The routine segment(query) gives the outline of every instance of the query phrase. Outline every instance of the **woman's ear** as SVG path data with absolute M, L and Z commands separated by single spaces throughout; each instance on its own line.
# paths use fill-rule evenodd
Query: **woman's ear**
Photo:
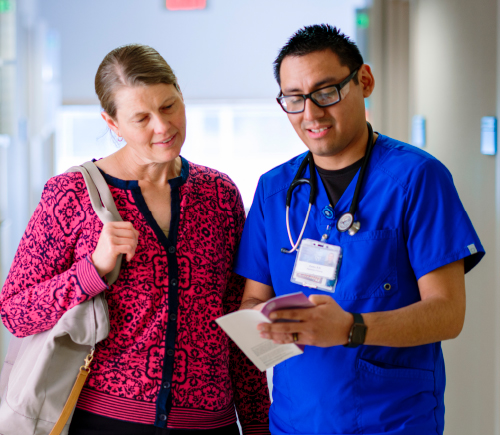
M 115 120 L 106 112 L 102 110 L 101 115 L 102 117 L 110 129 L 119 137 L 121 137 L 118 127 Z
M 179 85 L 176 81 L 176 83 L 174 83 L 174 86 L 176 89 L 180 94 L 182 101 L 184 101 L 183 99 L 183 95 Z

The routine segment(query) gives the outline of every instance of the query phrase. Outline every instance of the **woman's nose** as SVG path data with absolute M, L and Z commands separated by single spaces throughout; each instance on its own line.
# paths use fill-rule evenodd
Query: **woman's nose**
M 160 116 L 156 116 L 158 117 L 155 117 L 154 130 L 155 134 L 162 134 L 168 131 L 170 124 L 168 118 Z

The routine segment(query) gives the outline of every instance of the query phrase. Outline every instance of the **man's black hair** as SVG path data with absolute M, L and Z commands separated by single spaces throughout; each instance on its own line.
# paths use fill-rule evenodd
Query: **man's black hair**
M 307 26 L 297 31 L 282 48 L 274 62 L 274 75 L 279 85 L 280 83 L 280 69 L 283 59 L 288 56 L 303 56 L 315 52 L 329 49 L 338 56 L 341 65 L 348 67 L 351 73 L 358 68 L 364 63 L 363 58 L 356 44 L 338 29 L 327 24 L 314 25 Z M 357 77 L 354 77 L 355 84 L 358 83 Z

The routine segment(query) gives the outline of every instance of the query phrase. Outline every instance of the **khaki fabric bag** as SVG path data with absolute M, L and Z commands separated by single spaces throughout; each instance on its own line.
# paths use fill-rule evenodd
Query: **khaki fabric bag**
M 88 366 L 91 361 L 95 345 L 109 335 L 109 321 L 108 306 L 103 292 L 92 299 L 76 306 L 66 312 L 52 329 L 24 338 L 12 337 L 4 364 L 0 376 L 0 435 L 67 435 L 75 404 L 89 370 Z M 80 166 L 72 167 L 67 172 L 79 172 L 83 174 L 92 205 L 96 213 L 103 223 L 122 220 L 117 210 L 108 186 L 98 169 L 92 162 L 87 162 Z M 119 256 L 114 270 L 107 275 L 108 284 L 114 283 L 118 276 L 122 260 Z

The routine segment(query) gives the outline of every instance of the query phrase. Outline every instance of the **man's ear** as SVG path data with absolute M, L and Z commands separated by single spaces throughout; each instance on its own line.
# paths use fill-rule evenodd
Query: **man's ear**
M 373 91 L 375 86 L 375 80 L 373 74 L 369 65 L 363 64 L 359 69 L 358 76 L 358 80 L 359 84 L 362 88 L 364 98 L 369 97 Z
M 119 137 L 121 137 L 118 127 L 115 120 L 106 112 L 102 110 L 101 115 L 102 117 L 110 129 Z

